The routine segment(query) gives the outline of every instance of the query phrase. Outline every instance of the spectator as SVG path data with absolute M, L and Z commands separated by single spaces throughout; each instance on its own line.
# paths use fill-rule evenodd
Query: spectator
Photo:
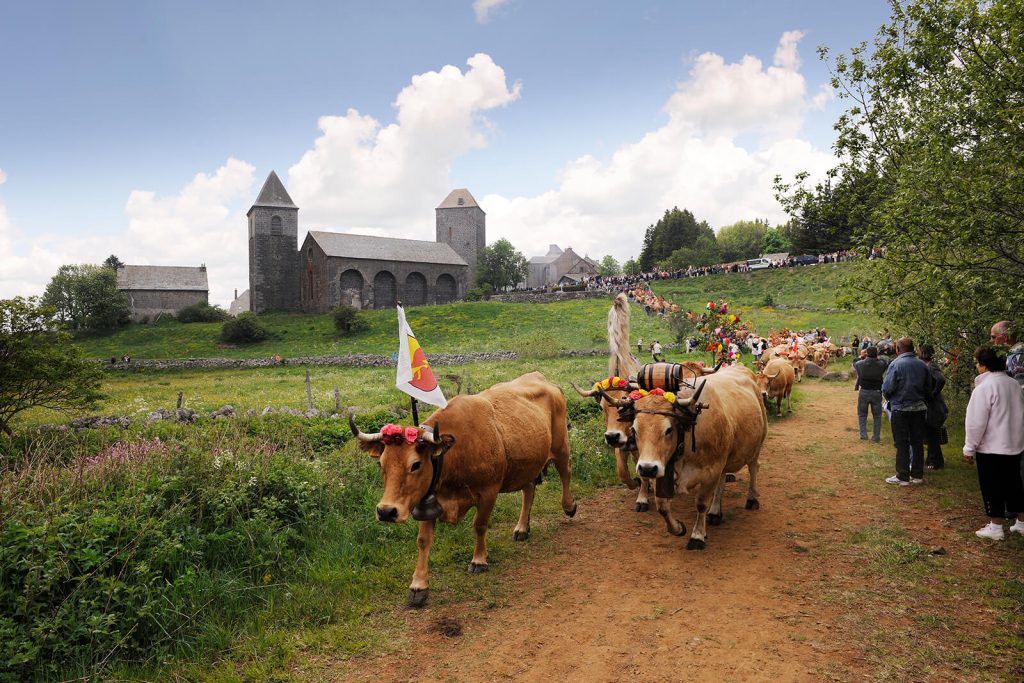
M 638 350 L 638 354 L 642 353 L 643 347 L 643 341 L 642 337 L 638 337 L 637 346 Z
M 933 359 L 934 349 L 931 345 L 923 344 L 920 350 L 920 359 L 927 365 L 933 384 L 933 393 L 927 403 L 927 407 L 925 423 L 925 437 L 927 452 L 925 463 L 927 469 L 932 470 L 944 469 L 944 460 L 941 445 L 947 441 L 943 436 L 945 432 L 944 423 L 948 414 L 948 408 L 943 398 L 942 393 L 946 380 L 940 367 Z
M 879 442 L 882 423 L 882 397 L 881 388 L 886 367 L 885 363 L 878 359 L 877 348 L 871 347 L 864 351 L 864 358 L 855 362 L 853 366 L 856 376 L 855 390 L 859 390 L 857 407 L 859 431 L 861 440 L 867 440 L 867 419 L 869 407 L 871 412 L 873 421 L 873 431 L 872 442 Z
M 932 396 L 932 379 L 928 368 L 914 353 L 913 341 L 907 336 L 896 341 L 897 356 L 888 367 L 882 386 L 882 395 L 888 400 L 891 413 L 890 421 L 896 450 L 896 474 L 886 479 L 887 483 L 899 485 L 919 484 L 923 482 L 924 460 L 922 456 L 925 432 L 926 403 Z M 911 460 L 911 452 L 916 455 Z
M 662 356 L 662 347 L 658 340 L 654 340 L 651 346 L 651 351 L 654 362 L 663 362 L 664 358 Z
M 1009 347 L 1006 360 L 1006 373 L 1015 379 L 1024 388 L 1024 342 L 1018 341 L 1013 333 L 1013 326 L 1011 322 L 1005 320 L 995 323 L 990 332 L 990 338 L 993 344 L 1004 345 Z
M 976 462 L 980 489 L 989 523 L 976 532 L 978 537 L 1002 541 L 1004 537 L 1004 514 L 1016 515 L 1016 522 L 1010 527 L 1010 531 L 1024 535 L 1024 486 L 1019 475 L 1024 444 L 1024 395 L 1016 382 L 1005 373 L 1006 360 L 992 346 L 981 346 L 974 353 L 978 375 L 967 409 L 965 424 L 964 458 L 969 462 Z

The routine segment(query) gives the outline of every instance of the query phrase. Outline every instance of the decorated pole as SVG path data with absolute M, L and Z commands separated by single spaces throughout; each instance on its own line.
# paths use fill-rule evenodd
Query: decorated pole
M 397 370 L 396 387 L 410 396 L 412 417 L 415 426 L 419 426 L 418 400 L 443 408 L 448 405 L 422 349 L 407 322 L 401 302 L 397 302 L 397 312 L 399 327 L 400 348 L 397 357 Z

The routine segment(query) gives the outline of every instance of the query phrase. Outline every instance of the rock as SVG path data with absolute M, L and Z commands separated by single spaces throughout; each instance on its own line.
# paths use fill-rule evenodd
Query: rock
M 274 412 L 273 408 L 269 406 L 267 406 L 260 412 L 261 416 L 265 416 Z
M 929 555 L 945 555 L 948 553 L 944 547 L 938 547 L 929 551 Z
M 823 375 L 822 378 L 825 381 L 844 381 L 844 382 L 849 380 L 849 373 L 843 372 L 834 372 L 829 372 Z
M 818 378 L 823 377 L 827 374 L 827 371 L 811 361 L 807 361 L 805 365 L 805 375 L 809 377 L 814 377 Z
M 230 404 L 221 407 L 211 413 L 210 417 L 214 419 L 218 419 L 231 418 L 236 416 L 236 409 Z

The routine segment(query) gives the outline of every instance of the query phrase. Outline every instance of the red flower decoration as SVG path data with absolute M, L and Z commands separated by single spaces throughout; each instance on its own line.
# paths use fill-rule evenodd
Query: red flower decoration
M 644 396 L 642 395 L 640 391 L 636 390 L 635 390 L 631 392 L 630 391 L 629 398 L 634 401 L 638 400 Z
M 649 392 L 649 393 L 653 395 L 663 396 L 665 392 L 662 388 L 656 388 Z
M 405 439 L 407 443 L 411 444 L 415 443 L 419 436 L 419 429 L 412 426 L 410 426 L 405 429 Z
M 625 388 L 629 385 L 628 384 L 627 380 L 623 378 L 619 378 L 617 385 L 618 388 Z

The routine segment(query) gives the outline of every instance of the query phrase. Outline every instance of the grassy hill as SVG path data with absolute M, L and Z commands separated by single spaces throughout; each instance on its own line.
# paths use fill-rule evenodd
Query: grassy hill
M 338 337 L 329 315 L 272 313 L 260 316 L 273 335 L 267 341 L 245 346 L 226 345 L 219 341 L 220 324 L 183 324 L 171 319 L 148 325 L 132 325 L 110 334 L 83 337 L 77 341 L 89 356 L 98 358 L 119 357 L 126 353 L 136 358 L 226 357 L 239 358 L 268 356 L 278 353 L 285 357 L 363 353 L 391 354 L 396 348 L 396 318 L 393 310 L 365 310 L 368 329 L 350 336 Z M 491 302 L 468 302 L 408 309 L 408 321 L 428 353 L 510 350 L 529 356 L 553 355 L 562 350 L 601 349 L 606 348 L 606 319 L 610 298 L 545 304 L 511 304 Z M 761 331 L 783 327 L 806 328 L 822 326 L 837 335 L 876 334 L 882 323 L 863 313 L 837 310 L 836 292 L 854 264 L 834 264 L 654 282 L 653 289 L 683 307 L 700 311 L 709 299 L 725 298 Z M 633 309 L 632 337 L 671 339 L 665 320 L 644 316 L 638 307 Z M 776 307 L 763 305 L 769 294 Z

